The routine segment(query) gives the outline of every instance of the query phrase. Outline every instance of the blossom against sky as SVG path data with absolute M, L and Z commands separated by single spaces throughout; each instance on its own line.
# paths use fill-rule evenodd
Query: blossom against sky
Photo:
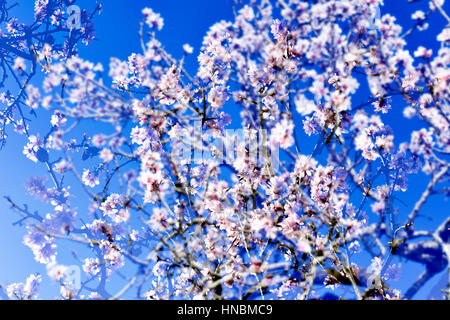
M 277 10 L 264 1 L 259 7 L 232 5 L 230 1 L 202 1 L 142 2 L 108 1 L 95 19 L 95 40 L 89 32 L 79 46 L 79 56 L 60 62 L 48 44 L 42 46 L 39 58 L 47 72 L 38 74 L 28 86 L 26 104 L 39 121 L 17 124 L 0 156 L 2 164 L 0 192 L 28 211 L 44 211 L 41 227 L 51 231 L 44 236 L 31 227 L 20 228 L 7 200 L 2 205 L 2 243 L 7 243 L 0 252 L 1 284 L 19 283 L 8 288 L 34 297 L 36 284 L 41 281 L 43 297 L 75 294 L 64 287 L 61 291 L 48 278 L 58 281 L 65 268 L 55 262 L 82 265 L 83 275 L 104 278 L 112 274 L 110 291 L 118 291 L 126 283 L 115 271 L 134 273 L 127 260 L 143 265 L 143 243 L 150 246 L 156 234 L 175 230 L 176 219 L 186 216 L 187 223 L 194 220 L 188 207 L 198 206 L 201 218 L 217 220 L 217 228 L 204 228 L 205 261 L 232 254 L 236 265 L 225 265 L 227 294 L 232 294 L 233 285 L 229 275 L 260 280 L 257 275 L 269 271 L 277 256 L 262 262 L 243 251 L 249 240 L 256 246 L 281 236 L 282 241 L 295 241 L 295 250 L 308 256 L 328 249 L 328 241 L 319 234 L 332 223 L 323 223 L 315 241 L 306 235 L 316 231 L 306 221 L 320 211 L 332 222 L 334 216 L 354 241 L 347 245 L 353 263 L 366 267 L 371 276 L 386 272 L 381 257 L 372 258 L 356 237 L 368 224 L 390 212 L 383 227 L 393 243 L 397 232 L 408 234 L 409 224 L 402 225 L 399 221 L 412 218 L 423 229 L 435 230 L 448 216 L 443 194 L 428 198 L 420 215 L 411 207 L 423 193 L 431 175 L 436 184 L 447 176 L 445 161 L 448 121 L 445 107 L 433 107 L 436 101 L 445 101 L 448 79 L 448 33 L 444 1 L 420 1 L 406 5 L 384 1 L 337 1 L 340 12 L 331 14 L 325 2 L 313 5 L 291 1 Z M 167 129 L 172 141 L 196 131 L 174 116 L 180 113 L 197 117 L 197 121 L 218 136 L 226 129 L 245 128 L 245 133 L 254 134 L 259 125 L 270 132 L 267 136 L 270 145 L 279 145 L 281 166 L 259 168 L 258 164 L 239 158 L 221 171 L 214 161 L 191 169 L 188 163 L 169 161 L 160 148 Z M 411 278 L 417 278 L 422 269 L 419 264 L 387 255 L 386 274 L 403 292 L 409 288 Z M 101 240 L 93 256 L 89 248 L 73 249 L 70 242 L 58 241 L 54 234 L 84 233 Z M 148 254 L 155 283 L 165 283 L 161 277 L 171 265 L 168 261 L 171 252 L 160 255 Z M 329 14 L 335 17 L 354 17 L 356 27 L 369 28 L 367 33 L 346 35 L 352 23 L 324 23 Z M 196 268 L 175 270 L 181 296 Z M 366 9 L 379 3 L 382 17 L 371 31 L 369 19 L 360 19 L 359 14 L 370 16 Z M 243 240 L 237 230 L 244 225 L 235 215 L 246 213 L 252 236 Z M 426 298 L 432 287 L 443 280 L 441 271 L 415 296 Z M 290 275 L 289 281 L 269 278 L 283 283 L 277 295 L 294 290 L 296 276 Z M 24 2 L 15 11 L 29 18 L 35 7 Z M 13 69 L 20 73 L 30 67 L 20 58 L 14 61 Z M 137 245 L 124 253 L 116 246 L 126 240 Z M 82 125 L 65 134 L 62 128 L 71 128 L 77 117 L 85 118 Z M 349 153 L 353 151 L 355 174 L 340 157 L 345 156 L 350 161 Z M 202 246 L 195 238 L 184 247 L 195 252 Z M 431 82 L 429 72 L 437 79 L 430 94 L 422 92 Z M 301 23 L 320 25 L 313 36 Z M 65 99 L 76 106 L 71 110 L 63 103 L 53 111 L 54 104 Z M 149 31 L 143 48 L 139 32 L 144 26 Z M 328 275 L 325 279 L 326 289 L 332 290 L 336 285 Z M 69 151 L 80 151 L 75 160 L 62 152 L 67 147 Z M 115 179 L 115 166 L 129 168 Z M 166 295 L 153 287 L 145 296 Z M 415 248 L 413 243 L 401 249 L 405 256 Z M 350 135 L 350 151 L 340 150 Z M 150 216 L 149 220 L 138 220 L 139 210 Z M 296 189 L 297 178 L 305 184 L 305 190 Z M 89 1 L 79 1 L 78 6 L 91 8 Z M 291 82 L 295 84 L 295 97 L 290 98 Z M 147 98 L 141 90 L 149 88 L 152 92 Z M 272 215 L 281 213 L 278 226 Z M 250 269 L 245 275 L 239 270 L 245 265 Z M 179 140 L 170 145 L 174 149 L 184 141 Z M 99 256 L 106 261 L 107 267 L 101 267 Z M 443 158 L 431 156 L 437 149 Z M 54 157 L 58 153 L 66 158 L 59 161 Z M 354 193 L 361 185 L 369 189 Z M 170 169 L 177 180 L 170 182 Z M 66 91 L 69 96 L 51 96 Z M 417 105 L 424 107 L 423 114 L 416 110 Z M 207 277 L 207 262 L 201 271 Z M 195 193 L 183 187 L 187 182 Z M 347 271 L 354 267 L 346 260 Z M 24 195 L 25 188 L 34 199 Z

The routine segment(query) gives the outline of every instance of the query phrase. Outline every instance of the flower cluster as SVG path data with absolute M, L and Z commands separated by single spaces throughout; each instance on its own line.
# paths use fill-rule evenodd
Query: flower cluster
M 41 87 L 28 85 L 21 94 L 32 113 L 43 107 L 49 111 L 48 132 L 37 132 L 24 121 L 13 119 L 11 111 L 0 123 L 14 123 L 15 130 L 28 138 L 22 153 L 36 166 L 46 168 L 49 178 L 32 177 L 27 184 L 28 192 L 50 208 L 44 216 L 9 200 L 13 208 L 22 215 L 28 232 L 23 241 L 39 262 L 47 265 L 51 278 L 61 282 L 62 298 L 118 298 L 134 286 L 137 298 L 160 299 L 243 299 L 264 297 L 309 299 L 332 290 L 342 298 L 375 299 L 413 298 L 418 289 L 414 281 L 406 292 L 398 292 L 390 284 L 400 276 L 398 263 L 390 263 L 396 256 L 425 265 L 427 279 L 448 267 L 448 218 L 433 232 L 418 230 L 417 217 L 430 196 L 448 195 L 450 139 L 449 28 L 432 35 L 439 44 L 438 50 L 421 46 L 411 51 L 406 39 L 413 32 L 431 32 L 429 16 L 443 11 L 443 1 L 434 1 L 411 16 L 416 25 L 405 32 L 390 13 L 371 20 L 382 0 L 282 1 L 254 0 L 237 2 L 234 20 L 215 23 L 206 33 L 197 58 L 198 68 L 193 76 L 184 68 L 185 58 L 194 51 L 190 44 L 183 45 L 184 55 L 177 61 L 155 37 L 165 24 L 161 15 L 145 7 L 140 32 L 142 51 L 123 60 L 112 57 L 106 75 L 101 64 L 87 61 L 73 52 L 70 42 L 61 53 L 57 46 L 47 44 L 35 47 L 37 61 L 46 73 Z M 64 284 L 65 267 L 56 262 L 59 239 L 70 240 L 75 246 L 89 249 L 79 251 L 83 273 L 89 280 L 78 290 Z M 407 215 L 401 200 L 414 174 L 428 181 L 422 194 Z M 26 284 L 15 284 L 7 289 L 9 296 L 35 298 L 40 278 L 29 278 Z M 44 24 L 50 11 L 53 24 L 62 28 L 61 12 L 47 8 L 53 1 L 36 1 L 35 19 Z M 107 284 L 117 275 L 132 280 L 115 296 Z M 31 66 L 19 55 L 11 69 L 24 74 Z M 23 32 L 23 25 L 10 18 L 7 31 L 13 34 Z M 78 39 L 88 41 L 92 36 L 89 22 L 85 22 Z M 0 99 L 14 108 L 14 97 L 4 93 Z M 416 127 L 406 132 L 399 122 L 411 121 Z M 71 204 L 73 196 L 83 204 Z

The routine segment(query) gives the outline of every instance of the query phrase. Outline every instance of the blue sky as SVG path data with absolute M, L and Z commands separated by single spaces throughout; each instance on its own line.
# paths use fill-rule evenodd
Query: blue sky
M 167 50 L 176 58 L 183 56 L 182 45 L 188 43 L 194 47 L 194 54 L 188 56 L 186 62 L 188 71 L 195 72 L 197 64 L 196 59 L 204 34 L 212 24 L 221 20 L 232 20 L 231 0 L 193 0 L 189 1 L 175 0 L 168 1 L 164 0 L 133 1 L 117 0 L 104 0 L 102 14 L 95 18 L 97 40 L 87 47 L 80 45 L 80 55 L 85 59 L 101 63 L 107 68 L 110 57 L 117 57 L 125 60 L 132 52 L 140 52 L 138 33 L 142 7 L 150 7 L 164 18 L 164 28 L 157 35 Z M 41 298 L 52 298 L 57 295 L 56 287 L 49 283 L 44 266 L 35 261 L 31 250 L 22 244 L 22 239 L 25 229 L 11 225 L 18 217 L 9 207 L 4 199 L 0 197 L 0 285 L 24 281 L 29 274 L 39 272 L 43 275 L 44 281 Z M 28 160 L 22 154 L 25 137 L 11 134 L 8 144 L 0 153 L 0 196 L 9 195 L 20 204 L 28 203 L 30 207 L 43 210 L 42 205 L 25 195 L 24 184 L 30 175 L 46 175 L 45 168 Z M 384 120 L 393 127 L 396 134 L 396 143 L 409 139 L 409 133 L 421 124 L 415 120 L 407 120 L 401 116 L 403 103 L 394 99 L 392 112 L 387 115 Z M 416 9 L 423 8 L 426 1 L 407 5 L 407 0 L 385 0 L 385 6 L 380 9 L 382 14 L 389 12 L 397 17 L 405 30 L 412 25 L 411 15 Z M 431 29 L 421 36 L 414 35 L 408 38 L 408 48 L 412 53 L 420 45 L 431 48 L 436 52 L 438 48 L 435 38 L 425 36 L 446 24 L 444 20 L 436 11 L 431 17 Z M 440 196 L 432 199 L 424 208 L 425 212 L 434 220 L 418 219 L 425 229 L 437 226 L 448 214 L 448 203 Z M 399 197 L 407 204 L 400 214 L 407 214 L 425 187 L 427 180 L 422 176 L 412 177 L 409 184 L 416 186 Z M 414 263 L 403 264 L 404 270 L 400 282 L 393 285 L 405 290 L 410 279 L 419 275 L 423 267 Z M 30 18 L 33 11 L 33 1 L 18 0 L 19 6 L 16 10 L 18 16 Z M 443 278 L 442 274 L 435 276 L 415 298 L 426 298 L 432 287 Z M 75 263 L 68 249 L 64 254 L 59 254 L 58 261 L 65 264 Z M 41 128 L 48 128 L 48 124 L 40 121 L 34 121 L 31 132 L 36 132 Z M 84 0 L 76 3 L 81 7 L 91 9 L 93 1 Z M 82 195 L 74 185 L 73 194 Z M 82 199 L 73 200 L 82 208 Z M 37 76 L 33 83 L 38 84 L 41 78 Z M 358 260 L 364 260 L 364 256 L 354 257 Z

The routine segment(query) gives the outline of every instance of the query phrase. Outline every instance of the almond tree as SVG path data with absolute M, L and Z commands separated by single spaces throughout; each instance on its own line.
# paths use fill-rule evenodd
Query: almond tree
M 313 299 L 324 286 L 340 289 L 334 292 L 347 299 L 410 299 L 435 275 L 449 267 L 450 218 L 444 218 L 435 230 L 424 230 L 417 219 L 430 196 L 442 199 L 449 194 L 450 113 L 449 102 L 450 27 L 446 27 L 433 35 L 441 46 L 436 52 L 422 46 L 412 53 L 406 47 L 409 37 L 426 33 L 432 12 L 449 23 L 443 0 L 423 1 L 426 11 L 417 11 L 412 17 L 416 22 L 413 28 L 405 31 L 389 13 L 375 18 L 383 0 L 325 0 L 313 1 L 287 0 L 255 0 L 234 2 L 234 20 L 215 23 L 204 37 L 196 74 L 187 73 L 184 59 L 193 52 L 189 44 L 183 46 L 185 53 L 181 59 L 174 58 L 156 38 L 164 23 L 161 15 L 145 7 L 140 28 L 141 53 L 132 53 L 127 61 L 111 58 L 107 77 L 101 64 L 85 60 L 68 48 L 48 43 L 34 49 L 22 49 L 46 74 L 40 89 L 27 85 L 27 97 L 14 109 L 43 107 L 52 111 L 48 132 L 29 133 L 23 117 L 13 122 L 16 127 L 21 123 L 29 141 L 22 151 L 30 160 L 47 168 L 49 177 L 33 177 L 28 183 L 28 193 L 43 200 L 49 211 L 40 213 L 6 198 L 21 217 L 18 223 L 29 230 L 23 241 L 32 250 L 36 260 L 46 265 L 50 276 L 60 283 L 63 299 L 117 299 L 123 297 L 158 299 L 283 299 Z M 406 118 L 418 118 L 423 128 L 410 132 L 410 140 L 394 144 L 396 131 L 382 120 L 399 107 Z M 84 273 L 79 287 L 68 282 L 67 266 L 57 261 L 58 244 L 62 241 L 70 241 Z M 423 264 L 423 272 L 404 293 L 396 289 L 394 281 L 399 265 L 391 263 L 395 257 Z M 408 187 L 408 176 L 424 174 L 429 178 L 421 195 L 405 216 L 401 197 Z M 6 287 L 8 297 L 35 298 L 41 278 L 31 275 L 26 282 Z M 71 203 L 71 185 L 83 186 L 86 208 L 75 208 Z M 110 281 L 119 275 L 127 281 L 121 290 L 112 291 Z M 370 255 L 372 260 L 361 266 L 353 261 L 361 250 Z M 76 40 L 91 38 L 81 31 Z M 19 56 L 17 46 L 7 54 Z M 368 91 L 360 87 L 368 82 Z

